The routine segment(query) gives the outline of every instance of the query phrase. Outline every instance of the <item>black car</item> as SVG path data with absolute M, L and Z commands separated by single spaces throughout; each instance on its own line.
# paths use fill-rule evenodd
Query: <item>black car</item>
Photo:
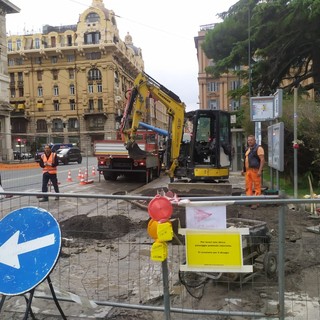
M 22 156 L 20 152 L 18 151 L 13 151 L 13 154 L 14 160 L 21 160 L 22 158 Z
M 72 147 L 70 148 L 58 149 L 56 152 L 58 160 L 58 161 L 64 163 L 62 164 L 67 164 L 70 162 L 77 162 L 80 164 L 82 161 L 82 157 L 80 149 L 76 147 Z
M 57 152 L 58 149 L 66 148 L 70 148 L 74 146 L 70 143 L 56 143 L 54 144 L 49 144 L 50 147 L 52 152 Z M 43 144 L 39 150 L 35 153 L 35 160 L 36 162 L 40 162 L 40 159 L 41 157 L 44 152 L 44 148 L 46 144 Z

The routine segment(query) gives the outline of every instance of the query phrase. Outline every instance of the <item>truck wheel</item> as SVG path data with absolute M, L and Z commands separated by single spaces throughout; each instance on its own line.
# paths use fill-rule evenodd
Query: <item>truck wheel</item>
M 265 255 L 263 262 L 265 273 L 266 271 L 267 276 L 271 277 L 272 276 L 276 274 L 277 270 L 277 258 L 276 254 L 269 252 L 268 251 Z
M 153 179 L 153 169 L 150 169 L 146 171 L 146 184 L 152 181 Z
M 104 172 L 103 175 L 104 173 L 104 177 L 106 181 L 115 181 L 117 179 L 118 175 L 116 173 Z
M 156 178 L 160 177 L 161 169 L 161 165 L 157 167 L 156 166 L 154 173 L 155 171 L 155 176 Z

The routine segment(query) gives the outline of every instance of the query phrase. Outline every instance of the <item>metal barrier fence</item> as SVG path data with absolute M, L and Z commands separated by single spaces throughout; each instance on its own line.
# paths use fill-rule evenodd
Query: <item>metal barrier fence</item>
M 62 252 L 50 276 L 61 307 L 68 319 L 104 319 L 125 309 L 129 319 L 229 319 L 233 317 L 237 319 L 319 319 L 320 311 L 318 297 L 320 290 L 320 238 L 317 215 L 308 213 L 300 208 L 305 205 L 320 204 L 320 199 L 280 199 L 276 197 L 232 197 L 190 198 L 191 201 L 203 201 L 227 203 L 227 215 L 232 228 L 247 226 L 252 232 L 245 239 L 243 247 L 243 255 L 245 263 L 254 265 L 253 273 L 217 273 L 183 272 L 179 271 L 186 258 L 184 238 L 178 234 L 168 246 L 168 257 L 163 263 L 150 260 L 150 249 L 153 242 L 147 232 L 148 214 L 145 206 L 153 198 L 137 196 L 75 194 L 60 193 L 60 201 L 54 201 L 51 192 L 49 202 L 39 205 L 38 193 L 11 192 L 8 198 L 0 200 L 1 218 L 13 211 L 28 206 L 40 207 L 51 213 L 59 222 L 62 233 Z M 32 306 L 38 315 L 60 314 L 52 300 L 52 294 L 44 281 L 36 290 Z M 25 312 L 26 306 L 25 299 L 20 296 L 14 296 L 3 302 L 0 319 Z M 178 221 L 183 220 L 184 208 L 174 204 L 173 226 L 176 234 Z M 249 204 L 260 204 L 260 210 L 250 210 Z M 169 305 L 164 303 L 169 297 Z M 164 284 L 167 276 L 168 283 Z

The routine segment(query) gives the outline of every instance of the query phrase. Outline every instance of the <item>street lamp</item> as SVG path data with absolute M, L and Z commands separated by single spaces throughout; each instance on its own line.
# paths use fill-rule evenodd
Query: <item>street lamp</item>
M 19 148 L 19 152 L 20 156 L 19 157 L 21 163 L 22 154 L 21 151 L 21 138 L 18 138 L 17 141 Z

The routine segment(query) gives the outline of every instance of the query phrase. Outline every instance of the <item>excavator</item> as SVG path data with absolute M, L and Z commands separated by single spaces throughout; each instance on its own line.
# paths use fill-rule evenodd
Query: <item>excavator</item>
M 192 111 L 186 112 L 186 107 L 177 95 L 159 83 L 145 72 L 141 72 L 136 78 L 133 86 L 129 91 L 128 100 L 125 108 L 120 127 L 120 131 L 129 154 L 133 159 L 142 157 L 147 154 L 146 151 L 140 149 L 136 141 L 137 131 L 141 128 L 152 130 L 160 135 L 165 136 L 165 157 L 166 171 L 170 178 L 170 182 L 185 180 L 189 182 L 216 182 L 227 181 L 229 177 L 229 171 L 232 155 L 230 125 L 230 113 L 219 110 L 203 110 L 199 109 Z M 168 129 L 166 130 L 155 127 L 142 121 L 148 112 L 147 101 L 150 97 L 161 102 L 165 106 L 169 119 Z

